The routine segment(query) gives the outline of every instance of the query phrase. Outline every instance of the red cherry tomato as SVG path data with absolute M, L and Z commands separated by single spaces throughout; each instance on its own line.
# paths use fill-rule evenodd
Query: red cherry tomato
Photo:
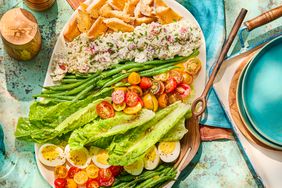
M 175 79 L 176 83 L 179 84 L 183 81 L 183 77 L 181 72 L 176 70 L 171 70 L 169 73 L 169 78 L 171 78 Z
M 190 87 L 188 84 L 180 84 L 176 89 L 176 90 L 179 94 L 182 99 L 186 99 L 185 98 L 190 95 L 191 88 Z
M 148 89 L 152 86 L 152 82 L 151 79 L 146 77 L 142 77 L 139 85 L 141 88 L 141 89 L 145 89 L 143 90 Z
M 76 173 L 80 171 L 80 169 L 76 167 L 73 166 L 69 168 L 68 172 L 68 176 L 69 178 L 73 178 Z
M 103 101 L 96 106 L 96 111 L 99 116 L 103 119 L 105 119 L 109 118 L 114 117 L 115 113 L 113 108 L 111 104 L 110 103 L 106 101 Z
M 110 180 L 113 176 L 113 175 L 109 168 L 105 169 L 100 169 L 99 172 L 99 177 L 100 181 L 101 181 L 105 182 Z
M 138 99 L 139 97 L 137 93 L 130 91 L 128 91 L 125 95 L 125 101 L 127 105 L 127 106 L 132 107 L 137 105 L 138 103 Z
M 57 180 L 56 178 L 54 182 L 55 188 L 65 188 L 67 183 L 67 180 L 63 178 L 57 178 Z
M 122 167 L 120 166 L 113 166 L 109 167 L 109 168 L 112 173 L 114 177 L 118 176 L 121 172 L 122 171 Z
M 177 83 L 174 78 L 170 78 L 166 83 L 165 87 L 166 93 L 170 93 L 175 90 L 175 89 L 177 85 Z
M 124 102 L 125 98 L 125 92 L 122 90 L 115 90 L 112 94 L 112 99 L 113 103 L 118 104 L 122 104 Z
M 100 182 L 100 186 L 103 186 L 108 187 L 112 186 L 115 180 L 116 179 L 112 176 L 108 181 L 102 181 L 102 180 L 101 178 L 99 184 Z
M 97 181 L 94 179 L 89 179 L 86 183 L 86 188 L 99 188 L 99 184 L 98 181 Z

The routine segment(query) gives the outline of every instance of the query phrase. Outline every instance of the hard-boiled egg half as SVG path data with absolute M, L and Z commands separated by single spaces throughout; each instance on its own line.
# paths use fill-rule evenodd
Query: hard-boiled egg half
M 101 168 L 105 169 L 110 167 L 111 166 L 108 162 L 109 155 L 108 154 L 107 150 L 102 149 L 97 147 L 92 146 L 90 149 L 90 155 L 91 153 L 93 163 L 98 167 Z
M 146 154 L 144 158 L 144 165 L 145 169 L 150 170 L 151 170 L 155 169 L 158 165 L 160 161 L 160 157 L 157 149 L 156 146 L 153 146 Z
M 158 150 L 160 157 L 162 161 L 168 163 L 173 162 L 179 157 L 180 151 L 180 142 L 178 141 L 174 141 L 176 142 L 160 142 L 158 146 Z
M 144 166 L 144 160 L 142 159 L 140 160 L 138 160 L 132 164 L 128 165 L 129 166 L 124 166 L 124 170 L 130 174 L 133 175 L 140 175 L 142 173 Z
M 67 160 L 70 164 L 74 166 L 82 169 L 87 167 L 90 163 L 91 162 L 91 158 L 87 149 L 83 147 L 81 149 L 71 150 L 68 144 L 65 148 L 65 153 Z
M 63 149 L 58 146 L 57 146 L 53 144 L 44 144 L 39 148 L 38 157 L 40 161 L 40 162 L 47 166 L 53 167 L 61 165 L 63 165 L 66 161 L 65 155 Z

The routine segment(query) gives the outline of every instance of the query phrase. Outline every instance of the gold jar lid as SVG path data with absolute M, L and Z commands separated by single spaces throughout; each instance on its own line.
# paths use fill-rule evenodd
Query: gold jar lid
M 42 11 L 46 10 L 52 6 L 55 2 L 55 0 L 24 0 L 25 4 L 31 9 L 37 11 Z
M 2 17 L 0 21 L 0 32 L 3 38 L 10 43 L 17 45 L 22 45 L 30 42 L 35 36 L 38 30 L 38 25 L 36 20 L 34 16 L 29 12 L 21 8 L 15 8 L 6 12 Z

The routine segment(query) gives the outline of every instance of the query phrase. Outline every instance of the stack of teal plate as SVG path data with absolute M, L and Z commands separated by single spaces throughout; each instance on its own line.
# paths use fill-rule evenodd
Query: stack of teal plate
M 261 142 L 275 149 L 282 150 L 282 37 L 279 37 L 270 42 L 259 51 L 241 73 L 239 80 L 237 91 L 237 101 L 241 117 L 249 131 Z

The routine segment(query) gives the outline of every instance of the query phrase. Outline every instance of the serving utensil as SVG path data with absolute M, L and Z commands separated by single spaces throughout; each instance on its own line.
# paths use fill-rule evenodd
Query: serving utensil
M 180 172 L 189 164 L 196 154 L 199 148 L 201 141 L 199 127 L 199 118 L 204 112 L 206 108 L 207 102 L 207 96 L 213 84 L 214 80 L 227 53 L 231 45 L 234 40 L 239 29 L 246 15 L 247 10 L 242 8 L 237 18 L 227 39 L 224 45 L 217 61 L 213 69 L 213 71 L 209 79 L 201 96 L 195 100 L 192 104 L 192 116 L 186 123 L 186 127 L 189 131 L 182 141 L 184 142 L 182 150 L 179 159 L 176 163 L 175 166 Z

